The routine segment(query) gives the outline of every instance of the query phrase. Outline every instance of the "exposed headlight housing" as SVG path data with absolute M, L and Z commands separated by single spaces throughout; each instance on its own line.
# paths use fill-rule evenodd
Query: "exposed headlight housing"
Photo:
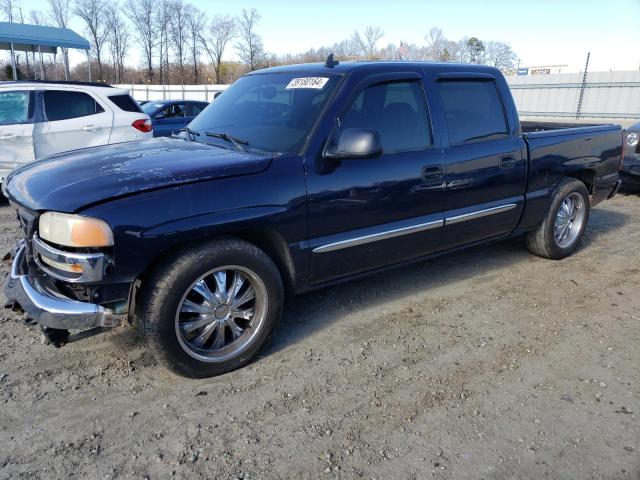
M 626 144 L 630 147 L 634 147 L 637 146 L 640 140 L 640 136 L 638 133 L 634 132 L 627 132 L 625 140 Z
M 39 223 L 39 236 L 44 240 L 59 245 L 78 248 L 87 247 L 107 247 L 113 245 L 113 234 L 108 224 L 101 220 L 84 216 L 54 212 L 46 212 L 40 216 Z

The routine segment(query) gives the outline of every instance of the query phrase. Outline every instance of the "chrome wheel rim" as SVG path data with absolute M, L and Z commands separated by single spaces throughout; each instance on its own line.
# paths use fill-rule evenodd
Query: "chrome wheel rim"
M 556 244 L 562 248 L 566 248 L 572 246 L 576 241 L 581 232 L 584 221 L 586 211 L 584 198 L 579 192 L 573 192 L 564 199 L 557 213 L 554 226 L 554 232 Z
M 185 352 L 195 359 L 205 362 L 222 362 L 236 357 L 246 350 L 263 327 L 266 319 L 268 298 L 266 286 L 256 273 L 246 267 L 231 265 L 217 268 L 206 273 L 193 282 L 182 296 L 175 315 L 175 330 L 179 343 Z

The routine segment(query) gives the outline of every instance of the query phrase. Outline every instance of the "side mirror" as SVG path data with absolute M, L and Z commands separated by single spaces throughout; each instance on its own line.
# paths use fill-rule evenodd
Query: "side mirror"
M 166 114 L 162 112 L 158 112 L 160 113 L 155 114 L 153 118 L 157 120 L 163 119 L 166 118 Z
M 348 128 L 341 131 L 336 140 L 331 141 L 324 153 L 324 158 L 337 160 L 344 159 L 364 159 L 376 157 L 382 155 L 383 149 L 379 133 L 375 130 L 356 128 Z

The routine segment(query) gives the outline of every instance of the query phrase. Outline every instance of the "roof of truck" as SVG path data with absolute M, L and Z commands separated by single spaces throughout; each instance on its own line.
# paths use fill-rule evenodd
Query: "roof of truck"
M 252 74 L 285 72 L 318 73 L 330 74 L 328 73 L 346 74 L 355 71 L 369 71 L 369 73 L 383 73 L 396 70 L 400 67 L 413 69 L 420 68 L 426 70 L 436 70 L 439 72 L 466 72 L 495 74 L 500 71 L 494 67 L 484 65 L 460 63 L 438 62 L 382 61 L 342 61 L 335 65 L 330 67 L 325 63 L 317 63 L 297 64 L 272 67 L 252 72 Z

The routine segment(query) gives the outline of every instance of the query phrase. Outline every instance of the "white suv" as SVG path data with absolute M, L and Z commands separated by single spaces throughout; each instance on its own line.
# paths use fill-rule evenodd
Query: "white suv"
M 106 85 L 77 82 L 0 82 L 0 183 L 18 165 L 43 157 L 61 152 L 95 146 L 152 138 L 152 127 L 150 119 L 130 96 L 127 90 L 114 88 Z

